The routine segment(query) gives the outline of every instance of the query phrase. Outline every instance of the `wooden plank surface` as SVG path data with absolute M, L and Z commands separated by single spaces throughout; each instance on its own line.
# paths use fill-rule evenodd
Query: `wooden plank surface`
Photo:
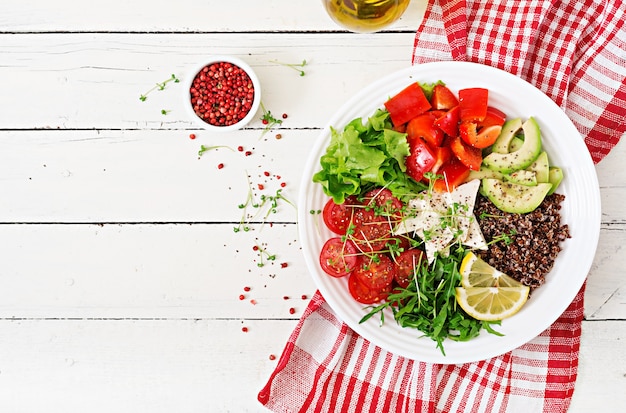
M 268 378 L 285 343 L 316 287 L 307 273 L 298 240 L 295 207 L 285 202 L 261 224 L 266 211 L 240 210 L 250 190 L 260 197 L 259 182 L 270 195 L 280 189 L 287 199 L 297 200 L 302 166 L 323 125 L 346 100 L 371 81 L 410 64 L 414 33 L 423 12 L 423 3 L 415 0 L 402 20 L 384 33 L 361 35 L 343 32 L 324 13 L 320 3 L 279 0 L 238 0 L 225 5 L 214 0 L 169 2 L 140 0 L 132 3 L 95 1 L 82 8 L 69 1 L 24 0 L 5 7 L 0 15 L 0 240 L 0 410 L 14 412 L 60 411 L 67 412 L 131 412 L 263 411 L 255 396 Z M 603 213 L 598 251 L 588 278 L 578 383 L 570 412 L 619 412 L 625 404 L 626 282 L 624 278 L 626 233 L 624 160 L 626 147 L 623 142 L 597 166 Z M 251 64 L 261 79 L 264 105 L 276 114 L 289 114 L 281 127 L 265 134 L 259 117 L 241 132 L 216 135 L 195 128 L 184 109 L 184 86 L 179 83 L 149 94 L 145 103 L 138 96 L 174 74 L 183 81 L 205 56 L 216 53 L 237 55 Z M 273 61 L 297 63 L 306 58 L 305 77 Z M 248 232 L 235 232 L 242 219 L 256 222 Z M 277 256 L 272 262 L 253 249 L 256 245 Z M 201 145 L 222 147 L 197 156 Z

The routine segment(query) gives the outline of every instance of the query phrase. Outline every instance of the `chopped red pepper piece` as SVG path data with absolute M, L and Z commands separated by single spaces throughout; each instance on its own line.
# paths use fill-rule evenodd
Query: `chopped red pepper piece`
M 451 90 L 447 86 L 440 84 L 438 84 L 433 87 L 431 98 L 431 104 L 433 109 L 440 110 L 448 110 L 458 105 L 458 100 Z
M 459 106 L 455 106 L 449 110 L 442 116 L 435 120 L 434 124 L 440 129 L 448 136 L 454 136 L 458 135 L 458 129 L 460 117 L 460 110 Z
M 478 148 L 470 146 L 463 141 L 459 136 L 449 138 L 449 144 L 450 148 L 457 159 L 467 167 L 472 170 L 479 170 L 482 162 L 482 150 Z
M 463 121 L 459 126 L 459 135 L 464 142 L 476 148 L 482 149 L 491 146 L 496 140 L 500 134 L 503 126 L 493 125 L 477 130 L 478 126 L 475 122 Z
M 486 116 L 488 104 L 488 89 L 476 87 L 478 88 L 473 88 L 461 89 L 459 92 L 460 120 L 463 121 L 467 121 L 482 122 Z
M 420 85 L 415 81 L 383 104 L 389 113 L 392 123 L 396 127 L 405 123 L 413 118 L 422 114 L 431 109 L 430 103 L 426 97 Z
M 406 129 L 407 137 L 409 144 L 416 139 L 423 139 L 428 144 L 431 149 L 440 146 L 444 137 L 444 133 L 439 128 L 435 127 L 434 123 L 436 119 L 436 115 L 431 111 L 413 118 L 409 121 Z
M 433 184 L 433 189 L 438 192 L 448 192 L 453 190 L 464 182 L 470 174 L 470 169 L 454 157 L 452 157 L 449 162 L 443 165 L 437 173 L 437 175 L 443 176 L 443 179 L 440 178 L 435 180 Z
M 505 123 L 506 119 L 506 115 L 500 110 L 490 106 L 487 109 L 486 117 L 478 125 L 478 129 L 483 128 L 494 125 L 501 126 Z

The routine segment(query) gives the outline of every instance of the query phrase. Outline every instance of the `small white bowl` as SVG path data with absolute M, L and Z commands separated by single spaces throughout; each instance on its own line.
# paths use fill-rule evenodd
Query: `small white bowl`
M 184 80 L 185 86 L 184 92 L 185 106 L 194 123 L 201 128 L 213 131 L 224 132 L 234 131 L 243 127 L 249 123 L 254 117 L 260 105 L 261 99 L 261 86 L 258 78 L 252 69 L 247 63 L 240 59 L 232 56 L 220 55 L 215 55 L 209 57 L 204 63 L 200 64 L 192 69 Z M 207 98 L 216 97 L 215 93 L 206 90 L 195 98 L 192 97 L 192 90 L 195 80 L 206 67 L 222 63 L 226 63 L 237 67 L 245 72 L 251 81 L 254 95 L 247 111 L 240 114 L 239 119 L 234 123 L 228 123 L 232 120 L 225 120 L 220 113 L 218 116 L 227 124 L 214 124 L 209 121 L 202 118 L 200 114 L 196 113 L 192 99 L 200 99 L 202 101 Z

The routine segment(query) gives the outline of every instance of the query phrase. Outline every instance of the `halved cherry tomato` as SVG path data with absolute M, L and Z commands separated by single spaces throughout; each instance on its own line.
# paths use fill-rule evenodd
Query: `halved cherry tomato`
M 434 125 L 434 123 L 437 118 L 433 111 L 429 111 L 410 120 L 407 125 L 406 132 L 409 145 L 415 140 L 420 138 L 428 144 L 430 148 L 440 146 L 444 138 L 444 134 L 442 130 Z
M 427 261 L 422 250 L 415 248 L 401 252 L 395 260 L 396 268 L 395 280 L 398 285 L 403 288 L 407 288 L 414 276 L 417 269 Z
M 383 289 L 372 289 L 366 286 L 357 279 L 356 275 L 353 272 L 348 279 L 348 288 L 351 295 L 357 302 L 364 304 L 373 304 L 381 301 L 385 299 L 391 291 L 392 284 Z
M 350 240 L 345 240 L 340 237 L 334 237 L 327 240 L 323 246 L 320 253 L 320 264 L 323 270 L 329 275 L 335 277 L 342 277 L 353 271 L 357 266 L 359 260 L 357 248 Z
M 486 117 L 488 104 L 488 89 L 476 87 L 476 88 L 459 89 L 459 96 L 460 118 L 461 121 L 468 121 L 481 122 Z
M 410 177 L 419 182 L 423 177 L 426 172 L 429 172 L 435 163 L 435 158 L 431 150 L 426 143 L 419 139 L 418 139 L 410 145 L 410 155 L 405 160 L 406 172 Z
M 505 123 L 506 119 L 506 114 L 498 109 L 494 108 L 495 107 L 488 106 L 485 118 L 478 125 L 478 129 L 483 128 L 495 125 L 501 126 Z
M 459 135 L 464 142 L 476 148 L 484 149 L 492 145 L 497 139 L 503 127 L 498 125 L 493 125 L 483 128 L 479 131 L 476 130 L 478 126 L 475 122 L 463 121 L 459 126 Z
M 390 287 L 395 278 L 396 268 L 392 260 L 386 255 L 382 254 L 378 254 L 374 257 L 366 256 L 361 257 L 357 266 L 354 270 L 355 277 L 365 286 L 374 290 L 381 290 Z
M 448 110 L 458 105 L 458 101 L 456 97 L 452 91 L 446 86 L 441 84 L 438 84 L 433 87 L 431 98 L 431 104 L 433 109 L 444 110 Z
M 384 249 L 391 236 L 393 224 L 391 219 L 382 215 L 378 215 L 373 209 L 360 208 L 356 208 L 353 221 L 353 230 L 351 233 L 351 238 L 359 250 L 366 252 L 380 251 Z
M 435 120 L 434 125 L 443 131 L 446 135 L 450 136 L 454 136 L 458 135 L 458 129 L 460 117 L 460 110 L 459 106 L 455 106 L 446 112 L 446 113 Z
M 373 188 L 364 195 L 363 202 L 364 206 L 375 206 L 378 214 L 382 215 L 386 217 L 391 217 L 393 221 L 398 220 L 402 218 L 403 202 L 396 198 L 388 188 Z
M 437 179 L 433 184 L 433 189 L 438 192 L 448 192 L 452 191 L 466 180 L 470 173 L 470 169 L 460 162 L 456 157 L 452 157 L 450 161 L 441 167 L 437 174 L 443 176 L 443 179 Z
M 384 105 L 389 113 L 391 121 L 395 127 L 406 123 L 413 118 L 424 113 L 429 110 L 431 106 L 420 85 L 416 82 L 414 82 L 385 102 Z
M 472 170 L 479 170 L 482 162 L 482 150 L 478 148 L 470 146 L 463 141 L 460 136 L 459 136 L 449 138 L 449 145 L 454 155 L 456 155 L 457 159 L 462 163 L 468 168 Z
M 354 210 L 354 206 L 359 204 L 354 195 L 346 198 L 343 204 L 336 204 L 332 198 L 327 201 L 323 210 L 323 220 L 327 227 L 333 232 L 340 235 L 345 235 L 350 224 L 351 223 Z

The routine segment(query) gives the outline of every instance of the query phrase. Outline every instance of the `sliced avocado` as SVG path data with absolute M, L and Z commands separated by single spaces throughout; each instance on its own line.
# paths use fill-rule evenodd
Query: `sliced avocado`
M 538 182 L 537 174 L 533 171 L 527 170 L 520 170 L 504 175 L 506 181 L 517 184 L 529 186 L 536 186 Z
M 487 197 L 497 208 L 505 212 L 514 213 L 527 213 L 532 211 L 538 207 L 552 187 L 551 183 L 539 183 L 535 186 L 529 186 L 512 183 L 494 179 L 487 178 L 482 180 L 481 193 Z
M 526 170 L 531 171 L 535 171 L 536 175 L 537 182 L 541 183 L 545 183 L 549 182 L 549 164 L 547 152 L 542 151 L 537 158 Z
M 504 178 L 504 174 L 481 166 L 480 170 L 476 171 L 477 170 L 471 170 L 468 176 L 464 182 L 468 182 L 472 180 L 477 179 L 481 180 L 485 178 L 491 178 L 503 180 Z
M 519 118 L 506 121 L 503 125 L 500 134 L 494 143 L 491 148 L 492 152 L 501 153 L 509 153 L 509 149 L 510 143 L 522 126 L 522 120 Z
M 501 153 L 493 152 L 483 158 L 483 165 L 490 169 L 505 173 L 509 173 L 526 168 L 532 164 L 541 152 L 542 145 L 539 127 L 535 120 L 531 117 L 527 121 L 523 123 L 522 127 L 524 134 L 524 142 L 521 148 L 514 152 L 506 153 Z
M 515 136 L 511 141 L 509 145 L 509 152 L 513 152 L 518 150 L 519 149 L 523 146 L 524 140 L 518 136 Z
M 549 170 L 549 182 L 552 186 L 551 190 L 547 194 L 550 195 L 555 192 L 555 191 L 560 184 L 564 177 L 562 169 L 559 167 L 550 167 Z

